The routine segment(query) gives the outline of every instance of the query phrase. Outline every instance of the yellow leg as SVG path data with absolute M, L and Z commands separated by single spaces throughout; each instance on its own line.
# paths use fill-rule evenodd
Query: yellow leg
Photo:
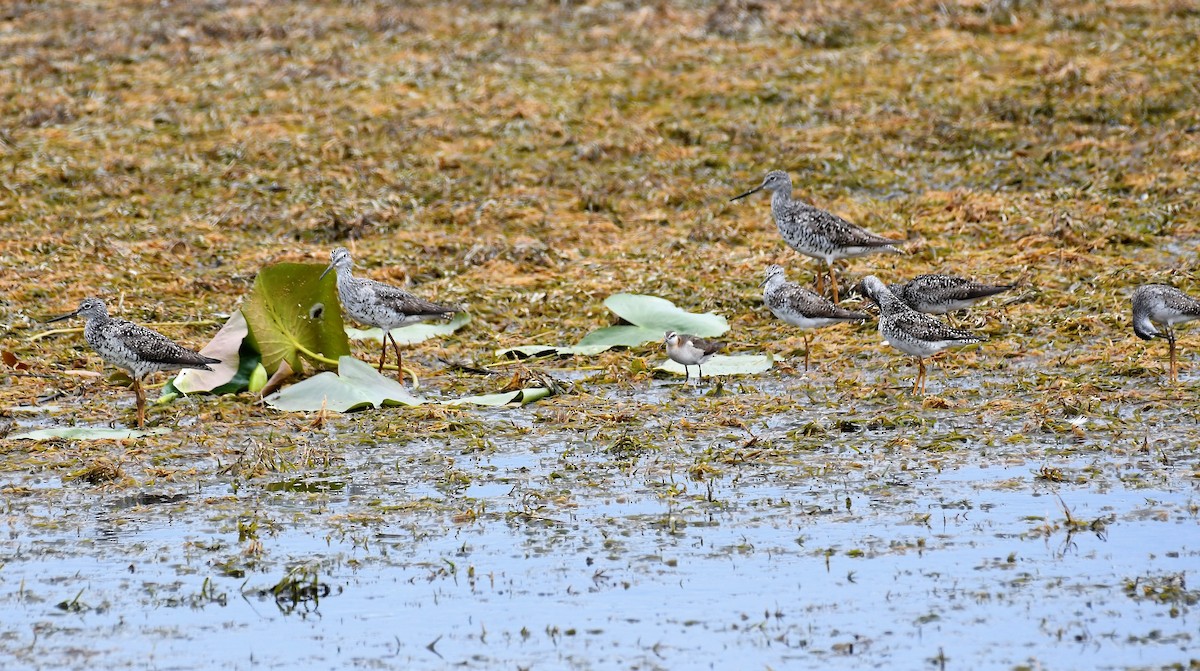
M 823 296 L 824 286 L 824 272 L 818 270 L 817 278 L 817 282 L 816 293 Z
M 923 383 L 925 374 L 925 367 L 923 359 L 924 358 L 918 357 L 918 366 L 919 366 L 916 378 L 914 380 L 913 388 L 911 393 L 915 395 L 924 393 Z
M 143 430 L 145 421 L 145 399 L 143 390 L 139 379 L 134 379 L 133 386 L 135 392 L 137 413 L 138 428 Z
M 387 342 L 389 335 L 387 332 L 385 332 L 382 344 L 381 351 L 381 355 L 378 366 L 378 372 L 381 374 L 386 360 L 387 346 Z
M 1169 343 L 1170 371 L 1170 381 L 1173 383 L 1177 383 L 1177 362 L 1175 340 L 1173 336 L 1168 339 Z
M 809 371 L 810 367 L 810 339 L 809 334 L 805 333 L 804 335 L 805 347 L 805 372 Z
M 386 350 L 386 338 L 390 338 L 397 357 L 398 379 L 402 386 L 404 382 L 404 370 L 402 364 L 402 355 L 399 347 L 393 336 L 389 334 L 386 336 L 384 345 Z
M 832 299 L 834 303 L 839 302 L 838 286 L 837 285 L 834 269 L 833 262 L 829 261 L 827 265 L 832 291 Z

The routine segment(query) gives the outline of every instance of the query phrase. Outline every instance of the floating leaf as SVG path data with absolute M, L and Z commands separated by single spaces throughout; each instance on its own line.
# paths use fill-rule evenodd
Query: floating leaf
M 305 412 L 319 411 L 323 408 L 330 411 L 343 412 L 366 407 L 382 407 L 386 405 L 416 405 L 436 402 L 414 396 L 394 379 L 381 375 L 370 365 L 348 356 L 339 358 L 339 373 L 325 372 L 291 386 L 264 399 L 267 405 L 279 410 Z M 550 396 L 550 390 L 538 387 L 508 392 L 440 401 L 444 405 L 470 404 L 487 406 L 522 405 Z
M 251 342 L 261 354 L 262 362 L 268 373 L 275 373 L 281 361 L 286 360 L 294 371 L 303 372 L 303 358 L 320 367 L 333 367 L 340 357 L 351 354 L 341 316 L 334 278 L 318 280 L 325 267 L 313 264 L 282 263 L 264 268 L 259 272 L 250 296 L 242 310 L 248 325 Z
M 496 351 L 496 356 L 512 358 L 524 358 L 555 355 L 571 355 L 592 356 L 616 347 L 634 347 L 650 342 L 661 340 L 669 329 L 703 337 L 713 337 L 721 335 L 730 329 L 725 317 L 711 313 L 696 314 L 684 311 L 665 299 L 652 296 L 625 293 L 612 295 L 603 304 L 631 325 L 618 325 L 601 328 L 586 335 L 577 345 L 564 347 L 533 345 L 523 346 Z
M 147 430 L 88 427 L 58 427 L 8 435 L 7 439 L 14 440 L 22 439 L 38 441 L 55 440 L 59 439 L 68 440 L 113 440 L 137 438 L 150 435 L 160 435 L 169 433 L 169 429 L 163 428 L 156 428 Z
M 604 301 L 604 305 L 624 320 L 636 326 L 657 332 L 656 338 L 661 338 L 666 331 L 670 330 L 707 338 L 719 336 L 729 330 L 728 321 L 723 317 L 710 312 L 701 314 L 687 312 L 665 299 L 653 296 L 622 293 L 610 296 Z
M 569 349 L 576 350 L 604 346 L 604 351 L 613 347 L 635 347 L 644 343 L 662 339 L 665 335 L 663 330 L 645 328 L 638 326 L 618 325 L 599 329 L 588 334 L 574 347 Z
M 769 355 L 716 355 L 701 366 L 704 377 L 730 375 L 746 375 L 762 373 L 770 369 L 773 365 L 773 358 Z M 655 368 L 679 375 L 685 375 L 684 367 L 669 359 Z M 694 365 L 688 367 L 691 375 L 695 376 L 697 372 Z
M 439 322 L 421 323 L 397 329 L 393 329 L 390 333 L 399 345 L 411 345 L 419 343 L 434 337 L 449 335 L 471 321 L 471 317 L 468 313 L 460 312 L 449 322 Z M 382 343 L 383 335 L 382 329 L 377 328 L 362 330 L 350 327 L 345 329 L 350 340 L 372 340 Z
M 510 405 L 523 405 L 537 401 L 550 396 L 551 390 L 541 387 L 523 389 L 512 392 L 473 396 L 450 400 L 441 402 L 445 405 L 457 405 L 470 404 L 495 407 Z
M 270 407 L 286 411 L 318 411 L 323 407 L 331 411 L 342 412 L 370 406 L 379 407 L 386 405 L 418 405 L 425 401 L 412 395 L 396 380 L 380 375 L 372 366 L 347 355 L 339 358 L 337 374 L 325 372 L 302 381 L 267 397 L 265 401 Z
M 193 369 L 183 370 L 164 386 L 162 396 L 208 392 L 217 394 L 236 393 L 247 388 L 251 374 L 260 363 L 261 358 L 257 351 L 245 341 L 248 334 L 247 322 L 240 310 L 230 316 L 226 323 L 199 353 L 222 360 L 217 364 L 210 364 L 212 371 Z

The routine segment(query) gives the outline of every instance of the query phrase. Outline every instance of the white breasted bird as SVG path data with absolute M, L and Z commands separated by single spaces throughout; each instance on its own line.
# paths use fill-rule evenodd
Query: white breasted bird
M 667 354 L 669 358 L 685 367 L 685 385 L 689 378 L 689 366 L 696 365 L 698 370 L 698 382 L 702 375 L 702 365 L 708 361 L 723 347 L 722 343 L 703 339 L 692 335 L 678 333 L 674 331 L 667 331 L 664 338 Z

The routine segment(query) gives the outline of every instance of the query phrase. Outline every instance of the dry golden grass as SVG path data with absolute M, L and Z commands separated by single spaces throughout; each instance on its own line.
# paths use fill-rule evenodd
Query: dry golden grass
M 0 12 L 0 317 L 2 346 L 29 369 L 3 368 L 0 404 L 30 404 L 53 388 L 99 393 L 98 384 L 62 375 L 64 368 L 101 368 L 78 336 L 28 341 L 45 316 L 70 310 L 85 295 L 103 295 L 133 321 L 206 319 L 235 309 L 261 266 L 282 260 L 324 263 L 332 246 L 349 243 L 364 273 L 446 302 L 466 302 L 478 319 L 442 344 L 417 349 L 412 360 L 434 369 L 433 354 L 488 363 L 495 349 L 538 341 L 569 343 L 610 318 L 599 302 L 618 290 L 662 295 L 691 310 L 715 310 L 731 317 L 733 347 L 793 353 L 800 339 L 761 308 L 757 286 L 763 266 L 781 260 L 797 280 L 810 277 L 815 265 L 786 249 L 770 221 L 766 197 L 728 203 L 773 167 L 790 170 L 801 195 L 875 231 L 908 238 L 909 256 L 855 260 L 846 277 L 875 272 L 889 279 L 938 270 L 1024 284 L 1015 303 L 981 310 L 968 323 L 993 337 L 984 350 L 953 362 L 964 370 L 992 370 L 996 361 L 1060 360 L 1071 385 L 1085 382 L 1071 368 L 1096 376 L 1133 375 L 1148 388 L 1157 382 L 1158 364 L 1128 332 L 1127 292 L 1140 281 L 1166 281 L 1197 292 L 1199 91 L 1195 85 L 1200 9 L 1196 2 L 753 2 L 421 2 L 80 3 L 8 2 Z M 819 362 L 858 395 L 851 357 L 894 366 L 869 326 L 831 330 L 817 345 Z M 590 360 L 618 384 L 641 377 L 627 362 L 659 354 L 649 347 Z M 271 416 L 244 398 L 203 405 L 204 422 Z M 212 329 L 171 328 L 168 334 L 198 347 Z M 166 424 L 197 409 L 159 409 Z

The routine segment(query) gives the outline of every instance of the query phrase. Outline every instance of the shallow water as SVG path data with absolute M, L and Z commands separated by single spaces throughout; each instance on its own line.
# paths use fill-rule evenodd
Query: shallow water
M 669 669 L 680 668 L 1016 668 L 1137 668 L 1190 663 L 1199 631 L 1191 609 L 1200 595 L 1186 585 L 1198 562 L 1196 456 L 1185 426 L 1158 439 L 1163 453 L 1106 447 L 1105 407 L 1075 423 L 1090 433 L 1024 437 L 1017 422 L 986 421 L 960 409 L 927 411 L 921 429 L 875 426 L 881 408 L 869 405 L 761 418 L 754 445 L 744 431 L 693 432 L 666 426 L 683 418 L 668 414 L 632 428 L 640 442 L 616 441 L 619 432 L 529 430 L 546 405 L 475 413 L 488 444 L 417 437 L 398 443 L 368 441 L 383 413 L 339 416 L 308 438 L 339 454 L 333 463 L 242 480 L 207 462 L 195 482 L 111 493 L 45 476 L 11 477 L 2 486 L 60 488 L 55 496 L 9 496 L 0 585 L 0 646 L 10 668 L 294 668 L 298 659 L 313 667 Z M 703 406 L 706 391 L 655 382 L 641 393 L 619 392 L 598 402 Z M 772 381 L 759 382 L 774 395 L 794 393 Z M 899 445 L 909 435 L 937 449 Z M 834 404 L 834 397 L 809 391 L 800 395 Z M 816 423 L 828 431 L 807 436 L 801 428 Z M 713 466 L 695 478 L 689 469 L 701 462 Z

